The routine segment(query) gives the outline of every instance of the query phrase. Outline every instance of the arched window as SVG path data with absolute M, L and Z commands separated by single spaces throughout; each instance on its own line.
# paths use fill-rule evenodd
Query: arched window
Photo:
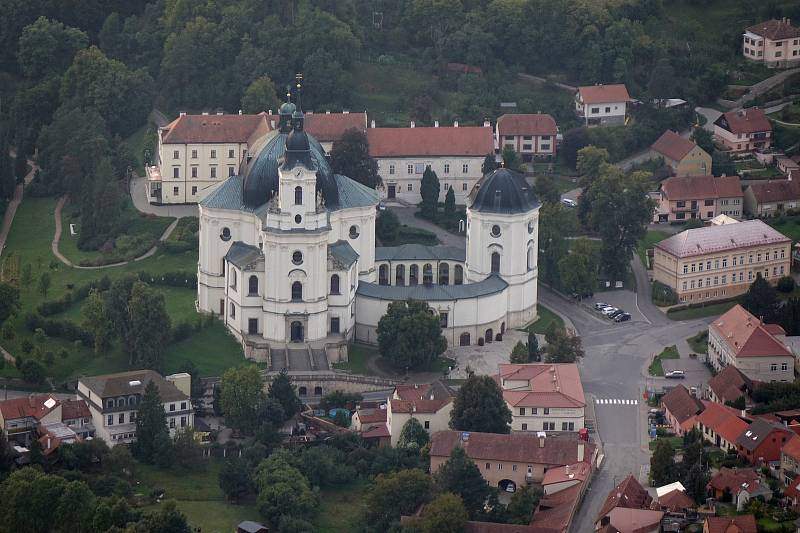
M 414 264 L 412 264 L 409 268 L 409 285 L 413 286 L 418 284 L 418 269 L 419 269 L 418 265 Z
M 307 388 L 304 386 L 302 386 L 298 388 L 298 395 L 301 396 L 306 396 L 307 394 Z
M 314 395 L 317 396 L 322 396 L 323 392 L 323 390 L 321 386 L 316 386 L 314 389 Z
M 336 274 L 332 274 L 330 281 L 330 293 L 336 295 L 340 294 L 340 277 Z
M 432 284 L 433 281 L 432 266 L 431 264 L 425 264 L 423 267 L 423 284 Z
M 439 266 L 439 285 L 449 285 L 449 264 L 445 263 L 441 263 Z
M 465 332 L 460 335 L 459 342 L 460 346 L 469 346 L 471 341 L 469 333 Z
M 486 330 L 485 335 L 485 343 L 489 343 L 493 342 L 493 331 L 491 328 Z
M 460 265 L 456 265 L 454 271 L 454 283 L 455 285 L 459 285 L 463 284 L 463 267 Z
M 114 399 L 110 399 L 106 401 L 107 405 L 107 408 L 114 408 L 115 406 L 115 401 Z
M 131 406 L 135 405 L 136 403 L 136 397 L 134 396 L 129 396 L 128 401 L 128 405 Z
M 527 251 L 527 269 L 528 271 L 533 270 L 534 266 L 534 249 L 533 247 L 529 247 Z
M 296 186 L 294 190 L 294 201 L 296 205 L 302 205 L 303 201 L 303 191 L 301 186 Z
M 405 265 L 396 265 L 395 285 L 400 286 L 405 286 Z
M 237 290 L 237 273 L 235 269 L 230 269 L 229 273 L 230 279 L 230 288 L 234 290 Z
M 301 281 L 296 281 L 292 283 L 291 290 L 291 297 L 292 301 L 302 301 L 303 295 L 303 289 Z
M 499 252 L 492 252 L 491 257 L 491 272 L 494 273 L 499 273 L 500 271 L 500 256 Z
M 388 272 L 388 266 L 385 264 L 379 266 L 379 285 L 389 285 Z
M 126 406 L 126 398 L 124 397 L 117 399 L 117 403 L 118 407 L 122 407 Z
M 251 275 L 248 280 L 248 295 L 257 295 L 259 291 L 259 283 L 257 275 Z

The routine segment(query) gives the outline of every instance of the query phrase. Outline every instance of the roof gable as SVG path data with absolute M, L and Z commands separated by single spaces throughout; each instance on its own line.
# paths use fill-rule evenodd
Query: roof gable
M 653 150 L 673 160 L 680 161 L 697 146 L 696 144 L 678 134 L 671 130 L 666 130 L 652 146 Z
M 738 357 L 755 357 L 778 356 L 792 357 L 792 352 L 769 331 L 764 324 L 745 309 L 738 304 L 712 322 L 711 327 Z
M 618 485 L 610 491 L 597 517 L 596 522 L 609 514 L 612 510 L 618 507 L 638 509 L 649 509 L 652 502 L 652 498 L 649 494 L 633 475 L 629 475 Z
M 751 133 L 772 131 L 772 127 L 763 110 L 756 108 L 750 108 L 742 110 L 726 112 L 717 119 L 714 124 L 734 134 L 743 133 Z
M 709 176 L 672 176 L 662 182 L 661 189 L 669 201 L 710 199 L 743 197 L 739 176 L 723 176 L 719 177 Z
M 497 127 L 499 136 L 534 136 L 549 135 L 553 136 L 557 135 L 558 131 L 556 123 L 552 116 L 548 114 L 507 114 L 500 116 L 497 120 Z
M 738 369 L 732 365 L 728 365 L 720 372 L 708 381 L 708 385 L 721 402 L 734 401 L 753 390 L 753 382 Z
M 606 85 L 600 84 L 598 85 L 577 87 L 580 99 L 584 104 L 597 104 L 606 103 L 627 102 L 631 100 L 625 85 L 623 84 L 616 84 Z
M 782 179 L 778 180 L 770 180 L 751 183 L 748 187 L 759 204 L 787 201 L 795 201 L 800 200 L 800 183 L 794 180 Z
M 662 406 L 681 424 L 692 418 L 703 410 L 703 406 L 701 402 L 690 393 L 688 389 L 682 385 L 678 385 L 661 398 Z

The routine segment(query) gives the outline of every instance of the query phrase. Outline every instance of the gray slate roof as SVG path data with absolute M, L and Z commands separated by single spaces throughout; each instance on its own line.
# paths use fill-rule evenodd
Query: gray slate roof
M 356 262 L 359 257 L 359 255 L 351 246 L 347 241 L 339 240 L 328 246 L 328 258 L 333 261 L 334 265 L 344 270 L 348 269 Z
M 492 275 L 479 282 L 460 285 L 440 285 L 436 284 L 409 286 L 391 286 L 365 282 L 359 282 L 357 294 L 363 296 L 381 300 L 400 301 L 409 299 L 427 301 L 446 301 L 466 299 L 490 295 L 504 290 L 508 285 L 503 279 L 496 275 Z
M 228 178 L 218 187 L 201 201 L 200 205 L 211 208 L 248 211 L 252 213 L 253 209 L 244 205 L 242 199 L 243 177 L 236 175 Z
M 737 439 L 736 443 L 751 451 L 755 450 L 774 430 L 781 430 L 787 432 L 791 431 L 781 424 L 771 422 L 757 417 Z
M 359 207 L 376 206 L 380 200 L 378 193 L 374 190 L 351 179 L 345 176 L 336 174 L 334 177 L 338 190 L 338 205 L 328 205 L 328 207 L 333 210 Z
M 465 249 L 460 247 L 446 246 L 426 246 L 418 244 L 406 244 L 401 246 L 391 247 L 376 247 L 375 254 L 375 261 L 422 260 L 440 260 L 465 261 Z
M 187 395 L 180 391 L 173 383 L 166 380 L 159 374 L 152 370 L 137 370 L 113 374 L 85 377 L 80 379 L 93 393 L 103 399 L 134 394 L 143 394 L 146 386 L 150 381 L 154 381 L 158 387 L 162 402 L 168 402 L 188 399 Z M 130 386 L 131 381 L 139 381 L 141 384 Z
M 231 246 L 224 258 L 237 267 L 243 270 L 254 270 L 258 261 L 264 257 L 259 248 L 244 243 L 240 241 L 235 241 Z

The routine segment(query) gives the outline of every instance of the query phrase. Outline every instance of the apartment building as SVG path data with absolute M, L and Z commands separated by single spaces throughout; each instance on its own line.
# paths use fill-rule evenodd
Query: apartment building
M 743 35 L 742 46 L 742 55 L 749 60 L 762 63 L 769 67 L 787 67 L 795 65 L 800 61 L 800 28 L 793 26 L 790 19 L 784 18 L 780 20 L 773 19 L 747 27 Z
M 705 176 L 710 174 L 712 167 L 712 159 L 708 153 L 693 142 L 671 130 L 666 130 L 651 147 L 650 157 L 655 158 L 661 157 L 666 165 L 672 168 L 673 175 L 680 177 L 685 176 Z
M 526 432 L 576 432 L 584 428 L 586 403 L 577 364 L 500 364 L 497 378 L 502 390 L 504 400 L 512 414 L 512 430 Z
M 720 215 L 725 215 L 738 218 L 742 217 L 743 195 L 739 176 L 726 176 L 716 177 L 709 175 L 700 176 L 670 177 L 663 181 L 658 194 L 657 205 L 654 215 L 653 222 L 666 222 L 681 221 L 693 219 L 708 220 Z
M 728 366 L 734 366 L 750 380 L 762 382 L 790 382 L 794 380 L 794 356 L 791 350 L 784 344 L 785 332 L 779 324 L 766 324 L 759 318 L 754 316 L 738 304 L 708 325 L 708 360 L 717 372 Z
M 726 224 L 687 230 L 655 244 L 653 273 L 654 279 L 672 288 L 677 294 L 680 301 L 688 303 L 708 301 L 736 296 L 745 292 L 758 275 L 775 285 L 779 278 L 790 273 L 791 250 L 791 240 L 759 219 L 731 224 Z
M 731 152 L 738 153 L 766 150 L 770 148 L 772 141 L 772 127 L 763 110 L 756 108 L 751 108 L 735 111 L 730 111 L 723 114 L 714 122 L 714 128 L 713 139 Z
M 598 85 L 578 87 L 575 97 L 575 110 L 578 116 L 584 119 L 586 126 L 595 125 L 621 125 L 626 123 L 627 104 L 631 99 L 624 84 L 618 84 L 606 85 L 600 84 Z
M 552 116 L 548 114 L 506 114 L 498 117 L 495 129 L 495 134 L 498 151 L 502 152 L 508 146 L 521 155 L 523 161 L 530 162 L 535 158 L 550 157 L 556 157 L 556 142 L 558 131 L 556 123 Z
M 783 482 L 787 485 L 791 484 L 800 474 L 800 435 L 794 435 L 781 447 L 781 463 L 780 468 Z
M 409 128 L 380 128 L 370 127 L 367 132 L 370 154 L 377 161 L 379 174 L 383 182 L 385 196 L 390 199 L 396 198 L 414 204 L 421 202 L 421 182 L 424 171 L 429 167 L 436 173 L 440 186 L 439 201 L 444 201 L 448 190 L 453 189 L 457 204 L 464 205 L 471 190 L 482 176 L 482 166 L 486 156 L 494 153 L 494 142 L 492 129 L 488 121 L 482 127 L 460 127 L 457 122 L 451 127 L 438 127 L 438 121 L 434 127 L 418 127 L 412 122 Z
M 78 382 L 78 398 L 87 403 L 96 432 L 96 437 L 101 438 L 110 446 L 132 443 L 136 438 L 136 415 L 147 384 L 152 381 L 157 385 L 167 419 L 168 427 L 171 437 L 180 429 L 194 427 L 194 411 L 190 399 L 191 375 L 184 373 L 175 374 L 163 377 L 153 370 L 136 370 L 121 373 L 81 378 Z

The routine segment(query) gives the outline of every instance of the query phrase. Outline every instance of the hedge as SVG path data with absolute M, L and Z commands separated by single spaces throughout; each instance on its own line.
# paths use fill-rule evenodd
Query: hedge
M 37 308 L 37 312 L 43 316 L 51 316 L 62 312 L 66 310 L 73 304 L 82 301 L 88 296 L 92 289 L 97 289 L 101 291 L 108 290 L 111 284 L 110 279 L 106 276 L 98 280 L 93 280 L 77 287 L 78 288 L 69 287 L 71 290 L 58 299 L 42 302 Z
M 151 285 L 176 287 L 197 289 L 197 275 L 193 272 L 183 271 L 167 272 L 155 275 L 149 272 L 141 271 L 138 274 L 139 279 Z
M 48 319 L 34 313 L 27 313 L 24 319 L 25 326 L 28 330 L 33 332 L 40 328 L 49 336 L 62 338 L 72 341 L 81 341 L 85 346 L 90 346 L 94 343 L 93 335 L 88 331 L 68 320 Z
M 671 308 L 667 311 L 668 315 L 670 313 L 681 311 L 688 309 L 701 308 L 711 305 L 721 304 L 724 303 L 738 301 L 738 296 L 733 297 L 722 299 L 717 299 L 710 301 L 679 305 Z

